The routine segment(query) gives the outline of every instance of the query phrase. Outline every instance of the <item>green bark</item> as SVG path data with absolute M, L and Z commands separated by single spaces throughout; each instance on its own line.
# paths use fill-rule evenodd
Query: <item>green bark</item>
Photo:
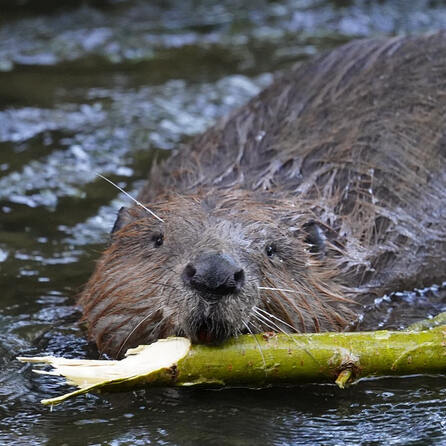
M 93 384 L 84 383 L 83 388 L 58 398 L 43 400 L 43 404 L 56 404 L 69 397 L 90 391 L 121 391 L 143 386 L 191 386 L 195 385 L 218 386 L 242 386 L 259 387 L 271 384 L 296 384 L 306 382 L 336 382 L 341 388 L 362 377 L 442 373 L 446 373 L 446 326 L 440 326 L 430 330 L 396 332 L 386 331 L 347 333 L 327 333 L 286 335 L 280 334 L 246 335 L 230 340 L 220 346 L 190 345 L 178 357 L 147 373 L 139 371 L 118 377 L 98 376 Z M 57 358 L 40 358 L 42 362 L 54 364 Z M 169 342 L 184 342 L 183 338 L 162 341 L 166 347 Z M 39 358 L 19 358 L 26 361 L 38 362 Z M 88 360 L 83 367 L 97 367 L 99 360 L 88 366 Z M 71 383 L 76 382 L 69 374 L 63 373 Z M 84 361 L 74 361 L 80 368 Z
M 443 312 L 429 319 L 424 319 L 420 321 L 414 323 L 407 327 L 404 331 L 419 331 L 428 330 L 442 325 L 446 325 L 446 312 Z
M 204 382 L 225 385 L 261 385 L 273 383 L 292 383 L 310 381 L 334 381 L 342 370 L 351 370 L 354 379 L 366 376 L 399 375 L 418 373 L 441 373 L 446 371 L 445 326 L 428 331 L 414 332 L 397 332 L 381 331 L 366 333 L 329 333 L 287 336 L 277 335 L 270 337 L 258 337 L 257 341 L 251 336 L 245 336 L 227 343 L 221 347 L 193 346 L 188 356 L 178 363 L 177 376 L 169 382 L 179 385 L 184 385 Z M 161 376 L 152 382 L 166 384 L 165 378 Z

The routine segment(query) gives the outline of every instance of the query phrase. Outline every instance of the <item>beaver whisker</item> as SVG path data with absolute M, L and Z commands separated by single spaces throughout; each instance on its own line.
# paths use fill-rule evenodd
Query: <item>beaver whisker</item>
M 274 304 L 274 307 L 279 307 L 278 309 L 281 315 L 282 315 L 287 318 L 288 322 L 288 323 L 292 324 L 292 317 L 283 304 L 283 303 L 280 298 L 279 300 L 276 293 L 272 294 L 273 293 L 267 293 L 270 300 L 266 299 L 260 299 L 260 301 L 263 301 L 268 305 Z M 299 311 L 298 315 L 301 321 L 301 323 L 304 327 L 304 320 L 302 315 Z M 286 297 L 283 293 L 282 295 L 285 299 L 284 300 L 286 301 Z M 259 298 L 260 296 L 260 290 L 258 290 Z M 278 293 L 282 293 L 280 290 Z
M 123 189 L 115 183 L 106 177 L 98 173 L 95 174 L 112 185 L 129 198 L 136 204 L 141 207 L 150 214 L 160 221 L 164 223 L 164 220 L 157 215 L 152 211 L 145 206 L 139 201 L 133 197 Z
M 108 348 L 119 334 L 119 330 L 126 325 L 130 323 L 136 316 L 134 316 L 126 319 L 124 318 L 121 323 L 112 326 L 114 333 L 109 337 L 108 342 L 102 343 L 101 339 L 106 334 L 104 330 L 99 336 L 97 341 L 102 347 L 100 353 L 101 356 Z M 111 314 L 121 315 L 123 309 L 117 308 L 112 310 Z M 150 315 L 154 315 L 162 309 L 162 305 L 159 308 L 152 311 Z M 134 312 L 139 316 L 141 314 L 140 310 L 138 313 L 135 308 Z M 122 350 L 122 345 L 126 343 L 128 340 L 127 338 L 121 345 Z M 144 321 L 140 321 L 141 324 Z
M 288 292 L 293 293 L 297 293 L 297 290 L 286 289 L 273 287 L 266 287 L 258 286 L 258 289 L 264 290 L 279 291 L 281 294 L 285 302 L 292 306 L 298 313 L 300 317 L 304 333 L 306 330 L 303 316 L 301 315 L 300 310 L 296 306 L 294 300 L 290 299 L 286 296 L 282 294 Z M 312 307 L 308 303 L 301 293 L 300 300 L 304 305 L 307 311 L 313 315 L 313 318 L 312 318 L 316 331 L 320 331 L 319 327 L 319 323 L 316 315 Z M 289 327 L 294 331 L 298 331 L 297 329 L 284 321 L 280 319 L 277 319 Z
M 274 330 L 274 328 L 284 334 L 288 334 L 284 329 L 274 322 L 268 319 L 266 316 L 259 313 L 260 308 L 259 308 L 255 306 L 252 309 L 253 313 L 252 314 L 255 318 L 266 325 L 270 328 Z M 295 331 L 294 327 L 293 329 L 289 324 L 287 324 L 279 318 L 274 318 L 276 319 L 283 324 L 290 327 L 291 328 Z M 268 316 L 272 316 L 269 312 L 265 312 Z
M 150 339 L 152 340 L 157 339 L 161 336 L 159 336 L 159 331 L 161 330 L 158 331 L 158 335 L 154 336 L 154 334 L 157 330 L 157 329 L 162 327 L 162 326 L 168 319 L 169 318 L 165 316 L 159 320 L 158 323 L 155 324 L 155 326 L 151 327 L 150 334 Z
M 158 309 L 151 312 L 142 319 L 130 332 L 121 344 L 116 356 L 119 357 L 120 354 L 125 345 L 131 337 L 141 325 L 149 319 L 152 315 L 161 310 L 161 305 Z M 159 323 L 155 325 L 155 326 L 151 331 L 153 332 L 158 326 L 165 318 L 163 318 Z
M 251 335 L 253 336 L 258 348 L 260 355 L 261 355 L 264 368 L 266 374 L 266 363 L 262 349 L 260 344 L 256 336 L 252 331 L 249 326 L 247 322 L 243 321 L 242 322 L 243 324 Z
M 270 320 L 269 322 L 266 318 L 263 319 L 260 315 L 256 314 L 252 314 L 251 316 L 255 318 L 258 322 L 259 320 L 260 326 L 259 324 L 260 330 L 258 331 L 266 331 L 264 327 L 266 327 L 270 329 L 275 332 L 277 331 L 282 333 L 283 334 L 288 334 L 276 324 L 270 324 Z
M 286 325 L 288 325 L 283 321 L 271 314 L 257 307 L 253 307 L 254 313 L 251 315 L 261 322 L 266 324 L 270 329 L 271 327 L 274 331 L 274 327 L 289 338 L 289 339 L 299 347 L 303 349 L 304 352 L 308 354 L 312 360 L 319 364 L 319 361 L 308 351 L 303 343 L 299 342 L 295 339 L 288 333 L 282 329 L 279 325 L 275 324 L 273 321 L 269 320 L 264 316 L 257 311 L 259 310 L 265 312 L 269 316 L 273 318 Z M 296 331 L 292 326 L 289 327 Z M 273 328 L 271 325 L 268 324 L 273 324 Z
M 134 316 L 126 319 L 124 318 L 121 323 L 113 325 L 113 330 L 116 332 L 110 338 L 110 340 L 104 345 L 108 346 L 109 343 L 115 338 L 117 330 L 118 330 L 128 323 L 135 317 L 139 316 L 142 312 L 148 309 L 152 310 L 148 304 L 147 308 L 140 308 L 136 307 L 132 309 Z M 122 314 L 122 310 L 123 309 L 118 306 L 116 306 L 107 313 L 108 315 L 112 316 L 114 315 L 119 316 Z M 161 307 L 157 310 L 153 310 L 153 313 L 155 313 L 161 309 Z M 101 336 L 102 336 L 107 333 L 102 333 Z M 100 317 L 98 317 L 99 321 Z
M 294 301 L 289 299 L 282 291 L 277 292 L 279 293 L 270 294 L 271 302 L 265 301 L 265 304 L 270 308 L 274 303 L 274 307 L 279 311 L 274 311 L 274 313 L 279 314 L 287 318 L 289 326 L 293 326 L 293 319 L 290 314 L 288 310 L 285 308 L 284 303 L 288 304 L 294 310 L 300 321 L 303 331 L 306 331 L 305 319 L 300 308 L 296 305 Z M 280 299 L 278 298 L 278 294 L 282 298 Z M 264 301 L 262 298 L 261 301 Z
M 297 332 L 297 329 L 291 325 L 274 315 L 263 309 L 259 307 L 256 306 L 252 308 L 256 311 L 257 315 L 259 311 L 260 312 L 263 313 L 267 316 L 278 321 L 279 322 L 288 327 L 295 332 Z
M 249 319 L 247 323 L 252 327 L 255 332 L 255 333 L 259 334 L 263 332 L 264 330 L 264 326 L 260 324 L 258 320 Z M 246 329 L 243 333 L 242 330 L 239 330 L 239 335 L 244 334 L 246 334 Z M 254 333 L 248 333 L 252 335 Z

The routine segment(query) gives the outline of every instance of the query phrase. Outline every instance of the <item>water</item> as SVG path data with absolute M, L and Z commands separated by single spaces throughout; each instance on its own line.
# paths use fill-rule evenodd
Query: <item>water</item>
M 95 353 L 77 322 L 79 315 L 73 304 L 77 293 L 90 274 L 124 197 L 96 176 L 96 171 L 108 176 L 129 191 L 137 191 L 154 159 L 160 160 L 234 108 L 242 104 L 271 82 L 273 72 L 357 37 L 431 31 L 446 26 L 446 8 L 436 1 L 297 0 L 269 1 L 136 1 L 68 2 L 69 8 L 48 0 L 37 7 L 14 0 L 0 8 L 0 289 L 0 444 L 61 445 L 217 444 L 222 445 L 285 444 L 446 444 L 444 377 L 421 377 L 367 380 L 343 392 L 332 385 L 313 385 L 257 390 L 157 389 L 117 395 L 84 396 L 50 410 L 39 405 L 39 399 L 69 390 L 58 379 L 33 375 L 29 367 L 15 361 L 17 355 L 55 354 L 70 357 L 93 357 Z M 389 297 L 369 310 L 368 325 L 397 327 L 445 309 L 445 294 L 441 289 Z

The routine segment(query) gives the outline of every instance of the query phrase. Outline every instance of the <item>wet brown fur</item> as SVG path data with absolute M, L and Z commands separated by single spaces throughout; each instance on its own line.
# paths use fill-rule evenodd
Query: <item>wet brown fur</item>
M 130 346 L 171 335 L 195 336 L 196 327 L 206 318 L 210 330 L 220 331 L 224 338 L 248 331 L 257 332 L 275 330 L 319 331 L 344 328 L 360 309 L 351 302 L 363 302 L 387 292 L 432 284 L 445 279 L 446 263 L 446 32 L 429 36 L 353 42 L 296 67 L 247 104 L 154 169 L 139 198 L 164 220 L 162 224 L 137 206 L 128 211 L 128 223 L 113 235 L 112 243 L 105 252 L 79 301 L 91 336 L 101 350 L 117 357 Z M 203 301 L 197 293 L 186 289 L 180 275 L 185 266 L 197 252 L 210 249 L 230 253 L 245 269 L 247 280 L 240 295 L 224 297 L 213 305 Z M 311 228 L 324 235 L 314 250 Z M 272 243 L 277 251 L 272 258 L 265 255 L 265 246 Z M 164 236 L 164 245 L 157 247 L 153 242 L 161 232 Z

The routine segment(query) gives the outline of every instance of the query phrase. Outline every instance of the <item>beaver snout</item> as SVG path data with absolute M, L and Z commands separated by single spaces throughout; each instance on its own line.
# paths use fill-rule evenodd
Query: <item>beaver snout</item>
M 231 294 L 235 294 L 240 291 L 245 282 L 245 274 L 243 269 L 232 257 L 227 254 L 219 252 L 207 252 L 199 254 L 192 262 L 187 264 L 182 274 L 182 279 L 187 286 L 202 293 L 203 297 L 210 301 L 215 300 L 216 297 Z

